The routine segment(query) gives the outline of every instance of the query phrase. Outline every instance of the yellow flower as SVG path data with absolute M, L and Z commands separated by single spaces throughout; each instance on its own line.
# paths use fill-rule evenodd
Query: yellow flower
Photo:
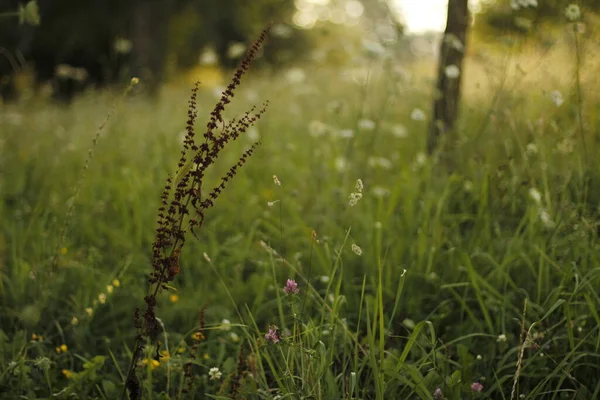
M 104 293 L 100 293 L 98 296 L 98 299 L 101 304 L 105 304 L 106 300 L 106 295 Z
M 206 360 L 210 359 L 210 355 L 208 353 L 204 353 L 203 356 L 204 359 Z
M 162 359 L 167 360 L 171 357 L 168 351 L 167 350 L 163 350 L 160 352 L 161 358 Z
M 71 322 L 72 325 L 77 325 L 79 322 L 78 318 L 75 316 L 73 316 Z
M 65 247 L 62 247 L 60 250 L 61 255 L 66 255 L 68 251 L 69 250 Z
M 199 332 L 194 332 L 191 336 L 194 340 L 199 341 L 206 339 L 203 333 L 198 331 Z
M 85 310 L 85 312 L 89 315 L 87 316 L 92 316 L 93 312 L 93 309 L 91 307 L 87 307 Z
M 137 77 L 133 77 L 131 80 L 131 85 L 133 86 L 138 84 L 139 82 L 139 78 Z
M 177 353 L 181 353 L 180 354 L 184 352 L 185 352 L 185 348 L 181 346 L 179 348 L 178 346 Z
M 172 303 L 174 303 L 178 301 L 179 300 L 179 296 L 176 294 L 171 294 L 169 298 Z
M 63 368 L 62 373 L 67 379 L 70 379 L 72 375 L 72 371 L 65 369 L 64 370 Z
M 120 281 L 118 279 L 114 279 L 112 282 L 112 285 L 115 287 L 119 287 L 120 285 Z
M 106 289 L 109 294 L 112 294 L 114 289 L 114 286 L 112 285 L 107 285 Z
M 42 335 L 38 335 L 34 333 L 32 333 L 32 337 L 31 335 L 33 341 L 39 341 L 39 342 L 43 341 L 43 337 Z
M 68 351 L 68 348 L 66 344 L 61 344 L 60 346 L 55 348 L 55 351 L 60 354 L 60 353 L 64 353 Z
M 159 366 L 160 366 L 160 362 L 154 359 L 145 359 L 142 361 L 142 365 L 144 366 L 148 366 L 149 365 L 151 370 L 153 370 Z

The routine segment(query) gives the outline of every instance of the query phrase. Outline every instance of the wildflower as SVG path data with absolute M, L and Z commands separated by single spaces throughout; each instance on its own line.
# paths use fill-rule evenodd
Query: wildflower
M 341 157 L 337 157 L 334 162 L 335 168 L 336 170 L 340 172 L 346 170 L 348 165 L 348 164 L 345 158 L 340 156 Z
M 202 357 L 204 357 L 202 358 L 206 360 L 210 359 L 210 355 L 207 353 L 203 353 Z
M 106 295 L 104 293 L 100 293 L 98 296 L 98 299 L 101 304 L 105 304 L 106 300 Z
M 158 367 L 160 366 L 160 362 L 158 360 L 154 359 L 149 359 L 147 358 L 142 361 L 142 365 L 144 366 L 148 366 L 149 364 L 150 369 L 153 370 Z
M 87 307 L 86 309 L 85 307 L 85 312 L 89 315 L 87 316 L 92 316 L 93 312 L 93 309 L 91 307 Z
M 246 50 L 246 46 L 242 43 L 233 43 L 228 47 L 227 52 L 227 54 L 228 58 L 233 59 L 239 58 L 242 54 L 243 55 Z
M 433 396 L 436 400 L 443 399 L 443 394 L 441 388 L 438 388 L 434 391 Z
M 351 129 L 343 129 L 338 132 L 339 137 L 345 139 L 349 139 L 353 137 L 354 135 L 354 131 Z
M 358 192 L 362 192 L 362 191 L 364 187 L 363 183 L 361 179 L 357 179 L 355 186 L 355 190 Z
M 399 138 L 406 138 L 407 136 L 407 130 L 403 125 L 399 124 L 396 124 L 391 130 L 392 134 L 396 137 Z
M 51 365 L 51 361 L 49 358 L 45 357 L 39 357 L 35 359 L 35 366 L 41 369 L 46 371 L 50 369 Z
M 328 283 L 330 281 L 330 277 L 326 275 L 324 275 L 319 278 L 319 280 L 323 283 Z
M 231 328 L 231 323 L 228 319 L 224 319 L 221 321 L 221 325 L 220 329 L 225 331 L 229 331 Z
M 477 360 L 482 360 L 482 357 L 479 353 L 476 357 Z
M 32 336 L 32 341 L 36 341 L 40 342 L 43 341 L 43 337 L 42 335 L 38 335 L 34 333 L 32 333 L 31 338 Z
M 320 121 L 314 120 L 309 123 L 308 127 L 309 133 L 312 137 L 319 137 L 325 134 L 328 128 L 326 124 L 325 124 Z
M 230 332 L 229 336 L 231 341 L 235 343 L 238 343 L 240 340 L 239 335 L 238 335 L 234 332 Z
M 541 200 L 542 198 L 541 194 L 537 189 L 532 187 L 532 188 L 529 189 L 529 196 L 537 205 L 541 204 Z
M 274 184 L 278 186 L 281 186 L 281 182 L 280 181 L 276 175 L 273 175 Z
M 376 125 L 377 124 L 373 121 L 369 119 L 361 119 L 358 123 L 359 128 L 363 130 L 371 130 L 375 129 Z
M 214 367 L 209 369 L 209 376 L 211 380 L 217 380 L 221 378 L 222 374 L 218 367 Z
M 271 326 L 268 332 L 264 337 L 266 341 L 271 343 L 274 344 L 278 343 L 280 341 L 280 337 L 277 331 L 277 327 L 275 326 Z
M 120 281 L 117 279 L 113 279 L 112 284 L 115 287 L 120 287 Z
M 218 57 L 215 51 L 211 48 L 206 48 L 202 53 L 199 58 L 199 60 L 200 64 L 205 65 L 212 65 L 217 63 L 218 61 Z
M 279 200 L 274 200 L 276 201 L 269 201 L 267 202 L 267 206 L 270 207 L 274 206 L 278 201 L 279 203 Z
M 534 143 L 530 143 L 526 145 L 526 150 L 528 154 L 533 155 L 538 153 L 538 148 Z
M 179 295 L 175 294 L 171 294 L 169 297 L 170 302 L 175 303 L 179 300 Z
M 139 83 L 139 78 L 137 77 L 132 77 L 131 80 L 131 85 L 135 86 L 136 85 Z
M 117 38 L 113 43 L 113 48 L 116 53 L 125 54 L 129 53 L 132 49 L 132 43 L 130 40 L 123 38 Z
M 564 99 L 561 93 L 557 90 L 550 92 L 550 96 L 553 103 L 558 107 L 559 107 L 564 103 Z
M 60 354 L 61 353 L 66 353 L 68 350 L 68 348 L 66 344 L 61 344 L 61 345 L 55 348 L 56 353 Z
M 484 387 L 483 386 L 482 384 L 478 382 L 475 382 L 471 385 L 471 389 L 476 392 L 482 392 Z
M 565 10 L 565 14 L 568 20 L 571 21 L 575 21 L 579 20 L 581 16 L 581 12 L 580 7 L 576 4 L 570 4 Z
M 451 33 L 449 34 L 448 34 L 444 37 L 444 41 L 449 44 L 451 45 L 449 46 L 456 50 L 462 52 L 464 51 L 464 45 L 460 39 L 455 35 Z
M 65 247 L 62 247 L 60 250 L 61 255 L 66 255 L 68 251 L 69 250 Z
M 286 285 L 283 289 L 286 294 L 299 294 L 298 283 L 291 279 L 288 279 L 286 283 Z
M 171 357 L 168 351 L 166 350 L 162 350 L 160 353 L 160 358 L 166 360 L 170 359 Z
M 73 316 L 71 320 L 71 324 L 75 326 L 76 325 L 78 325 L 79 321 L 77 317 L 75 316 Z
M 498 343 L 502 343 L 507 341 L 507 338 L 505 334 L 500 334 L 499 336 L 498 334 L 497 341 Z
M 185 347 L 181 346 L 180 345 L 177 349 L 177 353 L 182 354 L 184 351 L 185 353 Z
M 68 379 L 70 379 L 71 378 L 73 373 L 72 372 L 72 371 L 65 369 L 64 369 L 61 371 L 64 376 Z
M 354 244 L 352 244 L 351 249 L 356 255 L 361 256 L 362 254 L 362 250 L 358 245 Z
M 459 67 L 453 64 L 452 64 L 445 67 L 444 72 L 447 78 L 452 79 L 457 79 L 460 75 L 460 71 Z
M 356 193 L 351 193 L 349 196 L 349 205 L 351 206 L 355 206 L 362 197 L 362 193 L 354 192 Z
M 201 341 L 205 339 L 203 332 L 197 331 L 198 332 L 194 332 L 191 336 L 195 341 Z
M 112 285 L 107 285 L 106 289 L 108 293 L 108 294 L 112 294 L 114 290 L 114 286 Z
M 411 115 L 411 119 L 415 121 L 424 121 L 426 118 L 425 113 L 420 109 L 416 108 L 412 111 Z
M 286 71 L 285 76 L 286 79 L 289 83 L 293 84 L 297 84 L 301 83 L 306 79 L 306 75 L 304 71 L 300 68 L 291 68 Z

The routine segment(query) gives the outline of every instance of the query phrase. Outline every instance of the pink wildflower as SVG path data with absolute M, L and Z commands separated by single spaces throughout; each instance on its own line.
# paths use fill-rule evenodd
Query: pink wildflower
M 433 396 L 433 397 L 437 400 L 443 399 L 443 394 L 441 388 L 438 388 L 434 391 Z
M 284 290 L 285 293 L 290 294 L 299 294 L 298 283 L 291 279 L 288 279 L 286 285 L 283 290 Z
M 481 383 L 477 382 L 475 382 L 471 385 L 471 389 L 474 391 L 478 392 L 482 392 L 484 387 Z
M 277 331 L 277 328 L 275 327 L 270 327 L 268 332 L 265 336 L 265 340 L 274 344 L 278 343 L 280 341 L 280 337 Z

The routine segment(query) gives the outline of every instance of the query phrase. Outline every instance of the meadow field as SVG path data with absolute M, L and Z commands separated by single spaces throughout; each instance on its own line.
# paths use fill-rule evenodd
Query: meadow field
M 162 288 L 155 311 L 160 325 L 136 364 L 141 396 L 148 399 L 600 399 L 600 246 L 599 233 L 600 177 L 598 167 L 600 119 L 596 60 L 576 58 L 568 44 L 545 51 L 514 53 L 507 47 L 483 56 L 471 53 L 464 74 L 465 91 L 458 127 L 433 156 L 424 153 L 436 60 L 402 64 L 391 58 L 364 58 L 345 67 L 309 64 L 272 73 L 251 67 L 224 113 L 226 121 L 269 100 L 265 113 L 235 141 L 228 143 L 204 177 L 206 188 L 212 188 L 250 146 L 260 139 L 260 144 L 204 216 L 203 226 L 187 235 L 174 280 Z M 159 99 L 149 100 L 132 92 L 87 92 L 65 107 L 34 96 L 0 106 L 0 397 L 8 399 L 121 399 L 136 340 L 135 308 L 143 312 L 151 274 L 158 211 L 167 176 L 175 174 L 185 137 L 192 82 L 166 84 Z M 199 139 L 228 80 L 199 85 L 197 135 Z

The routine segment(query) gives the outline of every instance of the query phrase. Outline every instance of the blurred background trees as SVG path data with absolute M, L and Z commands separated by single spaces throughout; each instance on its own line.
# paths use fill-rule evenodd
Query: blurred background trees
M 247 44 L 267 25 L 274 29 L 260 61 L 261 65 L 282 66 L 289 62 L 320 58 L 326 61 L 352 59 L 352 46 L 367 47 L 369 51 L 379 51 L 382 44 L 399 55 L 406 51 L 406 41 L 400 40 L 405 33 L 397 0 L 85 0 L 38 0 L 41 21 L 39 25 L 23 23 L 22 18 L 0 18 L 0 95 L 10 97 L 20 78 L 34 79 L 37 84 L 51 82 L 63 92 L 75 91 L 82 87 L 97 86 L 125 82 L 133 75 L 139 76 L 149 92 L 155 92 L 160 82 L 204 63 L 224 68 L 233 68 L 243 55 Z M 534 38 L 543 25 L 559 25 L 565 18 L 564 11 L 570 0 L 480 0 L 472 3 L 474 14 L 473 38 L 488 40 L 497 38 L 499 33 L 518 34 Z M 0 0 L 0 12 L 16 12 L 25 5 L 18 0 Z M 578 3 L 590 10 L 600 9 L 600 1 L 583 0 Z

